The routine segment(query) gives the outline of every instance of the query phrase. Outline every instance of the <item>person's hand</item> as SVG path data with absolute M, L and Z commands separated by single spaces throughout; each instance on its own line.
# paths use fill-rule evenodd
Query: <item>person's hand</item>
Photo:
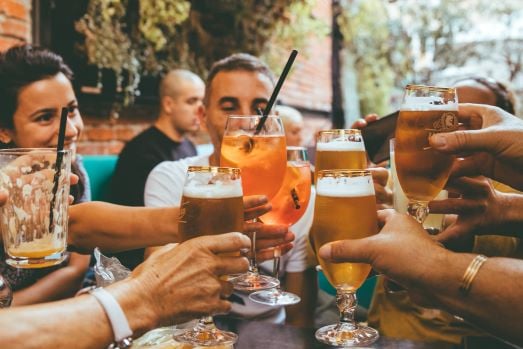
M 393 199 L 393 194 L 391 190 L 387 186 L 387 184 L 389 173 L 388 169 L 381 167 L 372 167 L 367 170 L 370 170 L 372 174 L 376 199 L 376 205 L 378 210 L 386 209 L 392 207 Z
M 461 130 L 453 132 L 435 134 L 430 139 L 430 145 L 435 149 L 442 152 L 465 156 L 463 161 L 455 162 L 452 172 L 454 177 L 483 175 L 497 180 L 521 190 L 523 186 L 523 136 L 523 121 L 499 108 L 485 105 L 465 104 L 459 104 L 459 120 L 467 130 Z
M 379 233 L 368 238 L 360 239 L 342 240 L 326 244 L 320 248 L 319 253 L 320 257 L 333 262 L 357 262 L 371 264 L 376 271 L 383 274 L 406 289 L 416 290 L 417 287 L 422 287 L 422 280 L 426 274 L 430 274 L 432 269 L 447 251 L 434 241 L 430 237 L 419 223 L 412 218 L 404 214 L 400 214 L 393 210 L 383 210 L 378 212 L 379 223 L 384 225 Z
M 365 127 L 369 124 L 377 120 L 378 120 L 378 115 L 374 113 L 372 113 L 367 115 L 363 118 L 358 119 L 352 124 L 350 128 L 353 129 L 361 129 Z
M 253 195 L 249 196 L 243 196 L 244 212 L 244 219 L 247 221 L 252 220 L 259 217 L 268 212 L 272 209 L 272 205 L 269 203 L 268 198 L 264 195 Z
M 515 196 L 511 194 L 504 194 L 494 189 L 490 181 L 483 177 L 462 177 L 455 179 L 451 179 L 447 186 L 450 191 L 460 194 L 460 198 L 451 198 L 444 200 L 430 201 L 429 208 L 431 213 L 456 214 L 457 218 L 444 230 L 434 237 L 436 241 L 440 242 L 455 250 L 463 251 L 469 250 L 460 246 L 471 246 L 475 235 L 494 233 L 513 233 L 514 228 L 511 224 L 510 214 L 513 208 Z
M 132 286 L 130 290 L 134 295 L 138 295 L 145 310 L 144 316 L 148 316 L 153 319 L 156 325 L 164 325 L 183 322 L 206 315 L 226 313 L 230 310 L 231 304 L 226 299 L 233 291 L 232 285 L 228 282 L 220 280 L 221 276 L 246 272 L 248 268 L 247 258 L 226 256 L 221 254 L 238 252 L 242 249 L 249 248 L 250 240 L 245 235 L 238 233 L 229 233 L 220 235 L 199 237 L 191 239 L 176 246 L 168 245 L 156 251 L 132 272 L 129 282 Z
M 287 226 L 283 225 L 276 225 L 264 224 L 260 222 L 246 222 L 244 226 L 244 233 L 248 234 L 256 232 L 256 254 L 257 260 L 262 261 L 272 259 L 274 254 L 273 247 L 279 247 L 282 255 L 288 252 L 293 246 L 292 242 L 295 237 L 293 233 L 288 230 Z M 255 219 L 270 211 L 272 207 L 266 196 L 262 195 L 244 196 L 244 216 L 246 221 Z
M 295 234 L 289 231 L 287 225 L 266 224 L 259 222 L 246 222 L 244 226 L 244 233 L 249 234 L 256 232 L 256 240 L 255 244 L 256 252 L 256 259 L 260 262 L 274 258 L 274 248 L 279 247 L 282 255 L 290 251 L 293 246 L 293 242 L 295 238 Z

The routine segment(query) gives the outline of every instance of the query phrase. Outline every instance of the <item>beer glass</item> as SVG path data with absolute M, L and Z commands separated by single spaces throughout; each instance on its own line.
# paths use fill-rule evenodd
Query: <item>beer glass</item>
M 1 209 L 1 216 L 0 221 L 7 264 L 19 268 L 40 268 L 52 266 L 58 264 L 64 260 L 66 255 L 70 182 L 71 153 L 68 149 L 57 153 L 56 149 L 44 148 L 32 149 L 10 149 L 0 150 L 0 187 L 7 191 L 9 196 L 7 202 Z
M 277 224 L 282 224 L 290 226 L 296 223 L 304 214 L 308 206 L 311 193 L 311 174 L 310 165 L 307 159 L 307 150 L 303 147 L 287 147 L 287 169 L 283 183 L 278 192 L 271 201 L 272 210 L 261 217 L 264 223 Z M 250 299 L 255 302 L 274 306 L 279 305 L 283 306 L 299 303 L 301 298 L 293 293 L 281 291 L 279 287 L 268 290 L 264 290 L 255 292 L 249 295 Z M 274 276 L 278 279 L 279 275 L 281 251 L 277 246 L 274 250 Z
M 262 128 L 258 131 L 258 125 L 261 119 L 259 115 L 251 116 L 229 116 L 227 121 L 221 146 L 221 153 L 220 162 L 221 166 L 239 167 L 242 172 L 242 185 L 244 195 L 266 195 L 269 200 L 273 198 L 281 187 L 286 172 L 286 146 L 283 125 L 279 116 L 268 116 Z M 256 262 L 255 247 L 256 233 L 252 233 L 251 238 L 250 268 L 248 273 L 232 280 L 236 290 L 251 291 L 275 287 L 280 283 L 277 279 L 259 274 Z
M 408 201 L 399 183 L 395 163 L 395 139 L 390 139 L 390 172 L 392 180 L 392 184 L 391 186 L 393 194 L 393 208 L 400 213 L 407 213 Z M 433 214 L 429 213 L 423 224 L 426 231 L 433 235 L 439 234 L 442 230 L 445 214 Z M 448 193 L 446 190 L 442 190 L 435 198 L 435 200 L 442 200 L 448 198 Z
M 332 263 L 322 259 L 318 254 L 318 250 L 325 244 L 333 241 L 347 239 L 359 239 L 373 235 L 378 232 L 376 205 L 373 182 L 370 171 L 364 170 L 326 170 L 318 172 L 316 187 L 317 192 L 315 206 L 313 225 L 310 234 L 310 240 L 325 275 L 331 284 L 336 288 L 337 294 L 336 299 L 341 318 L 337 324 L 326 326 L 317 330 L 316 337 L 319 341 L 334 346 L 366 346 L 377 340 L 379 336 L 378 332 L 374 329 L 356 324 L 354 320 L 354 314 L 357 304 L 356 291 L 366 279 L 371 269 L 370 265 L 361 263 Z
M 333 169 L 362 169 L 367 168 L 367 161 L 363 139 L 360 130 L 354 129 L 335 129 L 320 131 L 317 137 L 316 150 L 315 179 L 319 171 Z
M 183 241 L 196 237 L 206 235 L 214 235 L 243 230 L 243 199 L 240 172 L 237 168 L 190 166 L 188 170 L 180 206 L 179 232 Z M 176 341 L 197 346 L 233 345 L 237 340 L 237 334 L 219 330 L 214 324 L 212 316 L 207 316 L 199 320 L 196 326 L 174 336 Z
M 423 223 L 428 214 L 428 202 L 434 199 L 443 188 L 449 176 L 454 157 L 432 149 L 429 144 L 429 137 L 435 133 L 451 132 L 458 129 L 458 121 L 457 117 L 458 105 L 457 94 L 454 88 L 450 88 L 416 85 L 406 85 L 396 129 L 395 163 L 400 185 L 409 201 L 408 206 L 408 213 L 415 218 L 418 222 Z

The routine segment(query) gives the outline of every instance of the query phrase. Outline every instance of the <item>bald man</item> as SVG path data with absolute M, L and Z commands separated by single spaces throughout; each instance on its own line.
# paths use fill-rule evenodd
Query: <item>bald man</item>
M 196 147 L 184 136 L 189 132 L 197 131 L 199 127 L 199 115 L 202 111 L 205 86 L 202 80 L 196 75 L 190 71 L 177 69 L 166 74 L 160 83 L 159 89 L 160 107 L 158 118 L 153 125 L 128 142 L 120 154 L 111 185 L 111 201 L 118 204 L 129 206 L 144 206 L 144 189 L 147 176 L 156 165 L 164 161 L 173 161 L 196 155 Z M 143 250 L 139 251 L 131 251 L 118 256 L 126 266 L 133 268 L 143 260 Z

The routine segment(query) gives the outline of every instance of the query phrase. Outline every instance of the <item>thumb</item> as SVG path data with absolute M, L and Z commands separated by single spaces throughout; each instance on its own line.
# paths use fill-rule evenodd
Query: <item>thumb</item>
M 327 261 L 336 262 L 360 262 L 369 263 L 371 258 L 370 259 L 372 245 L 371 241 L 372 237 L 361 239 L 342 240 L 329 243 L 322 246 L 319 251 L 319 256 Z
M 188 241 L 194 240 L 198 240 L 201 244 L 212 252 L 216 254 L 222 253 L 235 252 L 240 250 L 244 248 L 250 248 L 250 239 L 245 235 L 241 233 L 237 232 L 233 232 L 224 234 L 211 236 L 204 236 L 189 240 Z
M 490 132 L 483 130 L 469 130 L 465 131 L 457 131 L 445 133 L 440 133 L 432 135 L 429 140 L 431 147 L 439 151 L 447 153 L 475 152 L 480 151 L 495 152 L 494 145 L 495 138 Z

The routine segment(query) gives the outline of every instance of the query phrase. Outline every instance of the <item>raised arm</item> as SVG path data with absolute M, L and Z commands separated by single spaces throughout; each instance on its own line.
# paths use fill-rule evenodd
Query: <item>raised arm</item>
M 471 254 L 455 253 L 445 249 L 432 240 L 422 227 L 408 216 L 390 212 L 381 211 L 380 216 L 386 223 L 381 232 L 374 236 L 364 239 L 338 241 L 323 246 L 320 251 L 321 257 L 340 262 L 345 261 L 370 263 L 376 271 L 383 273 L 409 290 L 412 299 L 424 305 L 428 303 L 433 307 L 439 307 L 459 316 L 485 330 L 504 339 L 518 343 L 523 341 L 521 326 L 523 322 L 523 304 L 520 300 L 523 295 L 523 261 L 509 258 L 489 258 L 479 270 L 472 282 L 470 292 L 464 296 L 459 290 L 465 273 L 475 256 Z
M 249 239 L 241 234 L 234 233 L 224 235 L 210 236 L 193 239 L 175 247 L 166 247 L 158 251 L 132 273 L 131 277 L 106 288 L 114 297 L 121 307 L 135 336 L 139 336 L 148 330 L 160 325 L 183 322 L 210 313 L 222 313 L 230 310 L 230 303 L 224 299 L 232 292 L 232 285 L 219 280 L 219 276 L 243 272 L 247 270 L 247 260 L 242 257 L 226 257 L 220 254 L 238 251 L 249 246 Z M 4 309 L 0 311 L 0 326 L 2 330 L 0 341 L 0 348 L 76 348 L 80 349 L 105 348 L 112 342 L 113 334 L 108 318 L 98 301 L 92 295 L 84 295 L 79 297 L 57 302 Z
M 128 207 L 102 202 L 88 202 L 72 206 L 69 210 L 69 229 L 68 242 L 75 250 L 89 254 L 97 246 L 105 252 L 113 252 L 166 244 L 179 241 L 178 232 L 178 226 L 179 208 L 175 207 L 156 208 L 134 207 Z

